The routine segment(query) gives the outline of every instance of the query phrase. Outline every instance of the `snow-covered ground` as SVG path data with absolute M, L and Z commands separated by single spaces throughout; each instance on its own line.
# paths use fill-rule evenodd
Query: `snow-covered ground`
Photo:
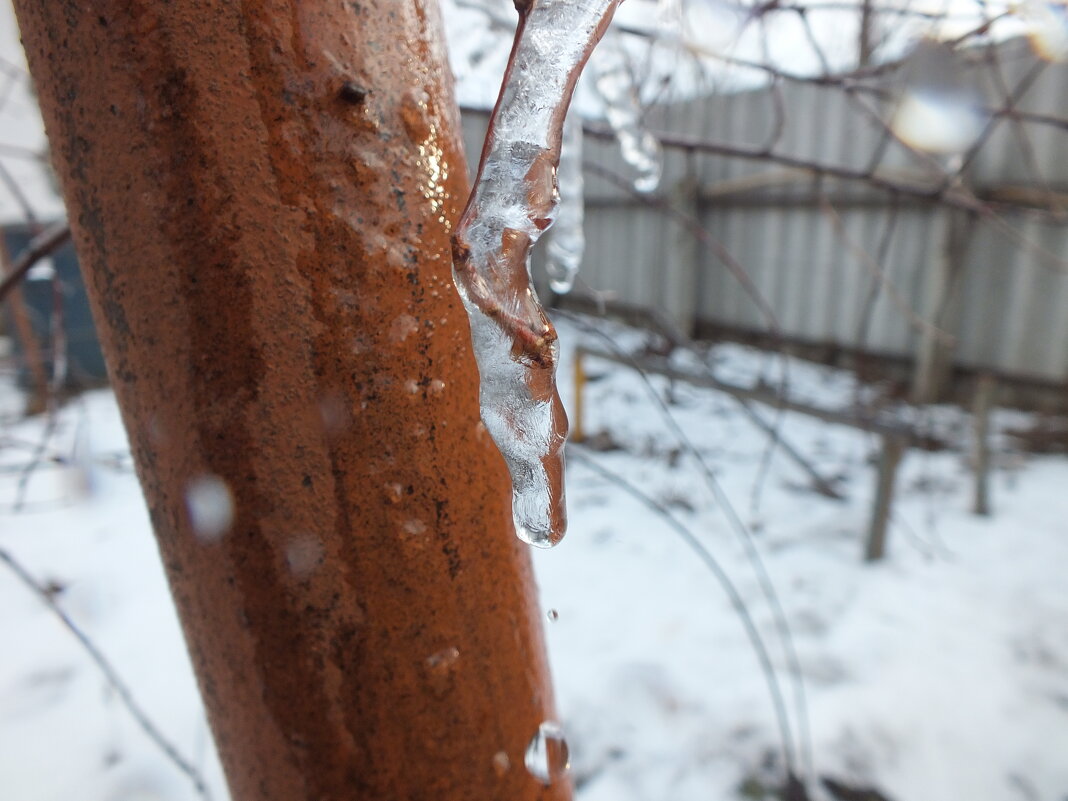
M 1068 459 L 1008 453 L 1003 438 L 993 486 L 994 517 L 969 514 L 971 480 L 963 450 L 932 454 L 909 451 L 902 467 L 887 560 L 867 566 L 860 559 L 874 485 L 875 440 L 861 432 L 788 414 L 782 433 L 826 475 L 840 476 L 846 502 L 829 501 L 805 488 L 805 476 L 778 453 L 762 472 L 767 440 L 729 397 L 677 384 L 670 409 L 756 538 L 789 621 L 803 674 L 815 770 L 855 786 L 872 786 L 894 801 L 1066 799 L 1068 784 Z M 589 359 L 585 427 L 619 450 L 574 449 L 569 471 L 570 532 L 559 548 L 534 554 L 544 607 L 559 612 L 547 630 L 562 722 L 568 731 L 580 801 L 678 801 L 759 797 L 781 770 L 781 743 L 767 687 L 747 634 L 714 576 L 662 517 L 594 470 L 588 460 L 623 477 L 664 507 L 709 549 L 736 587 L 766 641 L 793 721 L 795 747 L 803 755 L 788 664 L 757 578 L 694 462 L 672 437 L 644 382 L 625 367 Z M 73 401 L 63 412 L 48 452 L 73 458 L 73 466 L 45 465 L 32 476 L 17 514 L 20 473 L 43 434 L 40 419 L 0 426 L 0 545 L 44 584 L 54 583 L 59 604 L 112 662 L 154 722 L 208 777 L 217 800 L 225 794 L 111 394 L 102 390 Z M 4 564 L 0 568 L 0 798 L 16 801 L 191 800 L 194 789 L 136 725 L 74 638 Z M 831 405 L 853 397 L 848 374 L 793 362 L 790 383 L 806 397 Z M 717 375 L 735 380 L 776 371 L 765 355 L 724 344 L 710 353 Z M 0 413 L 9 421 L 17 400 L 8 384 L 0 394 Z M 968 431 L 963 415 L 942 409 L 946 430 Z M 584 337 L 573 325 L 561 330 L 568 348 Z M 1021 414 L 999 413 L 995 427 L 1021 423 Z M 614 340 L 632 346 L 640 335 L 616 330 Z

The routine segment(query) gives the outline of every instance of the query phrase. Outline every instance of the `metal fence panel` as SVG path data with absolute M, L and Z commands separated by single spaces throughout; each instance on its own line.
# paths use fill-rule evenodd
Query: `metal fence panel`
M 771 332 L 777 325 L 785 338 L 906 359 L 915 359 L 927 321 L 942 313 L 939 323 L 955 338 L 954 365 L 1058 383 L 1068 382 L 1068 278 L 1063 260 L 1068 254 L 1068 229 L 1061 223 L 1014 220 L 975 220 L 950 299 L 940 311 L 939 282 L 951 267 L 946 250 L 951 211 L 937 205 L 882 192 L 861 181 L 814 178 L 803 170 L 779 163 L 666 148 L 663 181 L 651 204 L 603 176 L 603 171 L 626 179 L 631 175 L 613 140 L 585 137 L 587 250 L 581 274 L 587 285 L 628 303 L 660 308 L 686 328 L 699 321 L 746 332 Z M 932 156 L 918 154 L 893 140 L 872 113 L 888 114 L 888 101 L 825 86 L 786 84 L 781 88 L 720 95 L 649 109 L 650 128 L 739 148 L 771 147 L 784 156 L 861 171 L 874 163 L 894 179 L 921 180 Z M 1068 185 L 1068 137 L 1063 129 L 1005 118 L 991 121 L 990 137 L 966 175 L 972 186 L 1041 190 Z M 1068 105 L 1068 65 L 1037 65 L 1021 41 L 999 45 L 994 55 L 970 52 L 968 67 L 990 106 L 1003 105 L 1005 87 L 1017 92 L 1020 110 L 1033 114 L 1059 115 Z M 771 309 L 774 324 L 710 246 L 698 245 L 690 258 L 684 252 L 685 231 L 658 206 L 666 202 L 693 216 L 744 270 L 749 281 Z M 486 114 L 464 114 L 464 131 L 471 163 L 476 162 L 485 128 Z

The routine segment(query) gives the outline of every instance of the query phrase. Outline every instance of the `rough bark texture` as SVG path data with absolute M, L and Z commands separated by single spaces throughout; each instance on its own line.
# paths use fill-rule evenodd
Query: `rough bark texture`
M 339 3 L 314 0 L 165 2 L 16 0 L 16 9 L 96 318 L 156 534 L 233 797 L 285 801 L 336 799 L 466 801 L 568 798 L 566 784 L 544 788 L 523 770 L 523 749 L 552 707 L 528 556 L 512 534 L 505 468 L 479 422 L 469 336 L 450 278 L 449 233 L 468 190 L 436 5 L 426 0 Z M 231 531 L 214 542 L 199 539 L 191 529 L 183 495 L 192 478 L 219 475 L 234 493 L 235 517 Z

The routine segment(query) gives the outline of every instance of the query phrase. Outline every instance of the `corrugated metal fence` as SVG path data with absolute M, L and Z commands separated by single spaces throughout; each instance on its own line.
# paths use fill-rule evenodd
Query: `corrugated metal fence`
M 588 247 L 581 274 L 586 284 L 628 303 L 661 309 L 687 330 L 711 325 L 753 335 L 770 331 L 773 324 L 708 242 L 701 243 L 664 204 L 697 221 L 733 257 L 769 307 L 785 339 L 911 361 L 995 372 L 1007 378 L 1057 385 L 1068 384 L 1068 228 L 1051 214 L 982 217 L 905 192 L 884 191 L 849 175 L 873 170 L 875 176 L 922 192 L 933 187 L 929 160 L 888 137 L 874 115 L 887 119 L 892 110 L 888 97 L 795 81 L 770 89 L 723 95 L 650 109 L 649 128 L 669 134 L 660 191 L 645 201 L 606 175 L 628 176 L 613 140 L 587 135 L 585 145 Z M 981 197 L 1026 197 L 1055 211 L 1068 181 L 1068 130 L 1042 122 L 1041 115 L 1059 116 L 1068 106 L 1068 65 L 1039 65 L 1022 41 L 998 46 L 994 57 L 971 57 L 966 74 L 993 109 L 1004 104 L 1003 87 L 1027 87 L 1015 104 L 1019 115 L 998 117 L 964 175 L 968 185 Z M 488 116 L 469 112 L 463 118 L 470 160 L 476 162 Z M 712 149 L 681 146 L 696 140 L 715 143 Z

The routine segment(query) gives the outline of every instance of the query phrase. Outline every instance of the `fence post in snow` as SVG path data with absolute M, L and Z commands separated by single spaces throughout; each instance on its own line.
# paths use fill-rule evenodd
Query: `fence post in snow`
M 662 301 L 664 310 L 674 325 L 688 338 L 693 336 L 696 319 L 699 259 L 701 251 L 697 237 L 683 226 L 667 223 L 663 227 L 665 238 Z M 671 206 L 689 218 L 700 222 L 699 188 L 696 177 L 691 169 L 687 175 L 670 188 L 668 200 Z M 655 274 L 657 265 L 649 265 L 649 269 Z M 688 164 L 693 162 L 692 155 L 687 155 Z
M 916 353 L 916 364 L 913 376 L 911 398 L 914 403 L 923 404 L 936 402 L 951 376 L 955 342 L 950 332 L 955 328 L 956 313 L 960 298 L 960 282 L 965 263 L 969 241 L 973 233 L 974 214 L 947 208 L 934 218 L 941 223 L 940 227 L 943 240 L 933 264 L 921 283 L 924 289 L 919 308 L 928 325 L 921 331 Z
M 882 448 L 877 472 L 876 493 L 865 553 L 865 560 L 869 562 L 877 561 L 883 558 L 885 553 L 888 527 L 892 508 L 893 494 L 897 471 L 906 447 L 904 438 L 893 435 L 884 435 L 882 439 Z
M 586 380 L 585 364 L 584 359 L 585 351 L 581 345 L 575 348 L 574 355 L 574 401 L 569 440 L 576 443 L 582 443 L 586 437 L 584 426 L 584 396 L 587 379 Z
M 983 373 L 977 376 L 973 408 L 974 441 L 973 446 L 973 466 L 975 477 L 975 486 L 973 511 L 976 515 L 987 516 L 991 514 L 989 494 L 989 475 L 991 463 L 990 434 L 990 419 L 997 388 L 997 380 L 992 373 Z

